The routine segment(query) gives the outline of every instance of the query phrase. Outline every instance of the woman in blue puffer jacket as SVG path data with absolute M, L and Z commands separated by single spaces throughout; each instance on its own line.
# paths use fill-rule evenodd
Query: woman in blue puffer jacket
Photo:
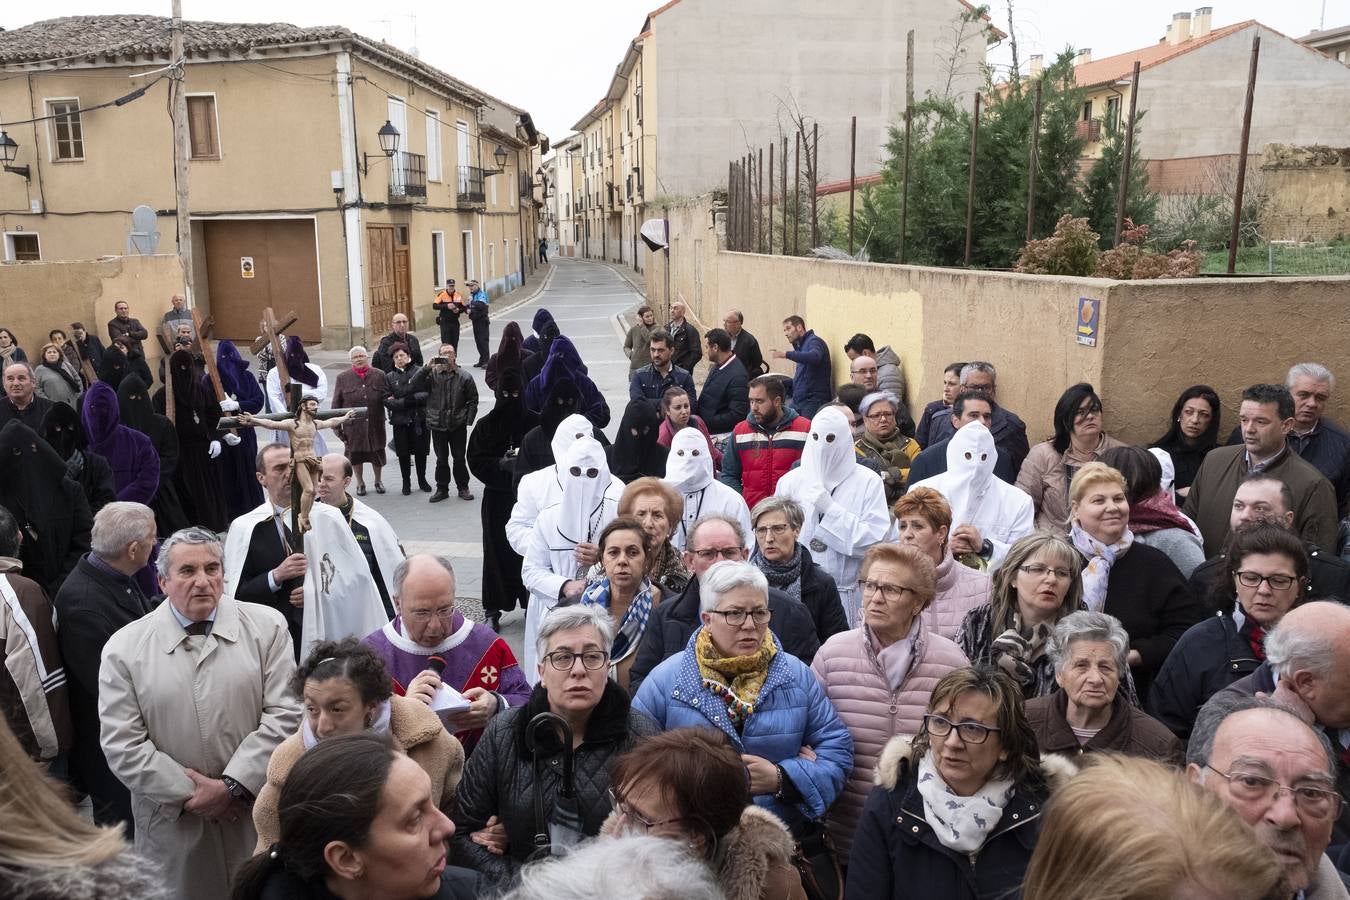
M 655 719 L 664 730 L 696 725 L 723 730 L 744 757 L 755 803 L 777 813 L 799 839 L 819 832 L 819 821 L 839 794 L 853 765 L 853 739 L 807 666 L 784 651 L 769 628 L 768 583 L 757 568 L 745 562 L 720 561 L 699 578 L 702 626 L 692 635 L 685 651 L 662 662 L 642 683 L 633 706 Z

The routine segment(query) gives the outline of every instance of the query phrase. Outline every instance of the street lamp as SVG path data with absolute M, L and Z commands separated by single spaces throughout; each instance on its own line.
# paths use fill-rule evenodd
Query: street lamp
M 494 152 L 493 156 L 496 163 L 496 172 L 500 172 L 504 171 L 508 158 L 508 152 L 503 146 L 499 144 Z
M 29 166 L 12 166 L 13 161 L 16 157 L 19 145 L 6 133 L 0 131 L 0 164 L 5 172 L 21 175 L 26 180 L 31 181 Z
M 400 132 L 392 124 L 389 119 L 384 124 L 377 132 L 377 136 L 382 153 L 385 158 L 392 158 L 398 150 L 400 138 Z M 362 169 L 364 175 L 368 175 L 369 160 L 373 157 L 378 159 L 380 155 L 363 154 Z

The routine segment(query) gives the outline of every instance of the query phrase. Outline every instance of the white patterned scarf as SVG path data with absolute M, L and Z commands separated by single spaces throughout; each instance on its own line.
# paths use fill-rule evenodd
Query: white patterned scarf
M 1000 820 L 1007 804 L 1014 794 L 1014 783 L 1010 780 L 992 780 L 987 782 L 972 796 L 960 796 L 954 793 L 937 772 L 929 750 L 919 761 L 917 786 L 923 800 L 925 819 L 943 846 L 958 852 L 969 854 L 979 850 Z
M 643 579 L 622 621 L 618 623 L 611 653 L 611 666 L 618 663 L 636 650 L 644 634 L 653 604 L 651 585 L 649 579 Z M 601 607 L 608 612 L 610 607 L 610 580 L 606 577 L 586 587 L 580 599 L 581 604 Z
M 1112 567 L 1117 558 L 1129 549 L 1134 539 L 1133 533 L 1127 528 L 1119 541 L 1111 545 L 1107 545 L 1087 534 L 1075 520 L 1071 526 L 1070 536 L 1074 546 L 1089 560 L 1082 573 L 1083 585 L 1083 599 L 1088 609 L 1095 612 L 1102 612 L 1106 600 L 1109 575 Z

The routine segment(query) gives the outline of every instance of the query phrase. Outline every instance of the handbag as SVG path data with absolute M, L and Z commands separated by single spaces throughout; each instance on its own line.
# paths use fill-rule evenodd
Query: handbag
M 791 863 L 799 874 L 804 891 L 809 900 L 839 900 L 843 893 L 844 878 L 832 840 L 823 822 L 809 822 L 794 841 Z

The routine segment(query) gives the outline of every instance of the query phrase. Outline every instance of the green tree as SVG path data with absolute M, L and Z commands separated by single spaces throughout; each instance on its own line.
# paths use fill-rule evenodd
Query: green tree
M 914 107 L 911 152 L 906 261 L 920 264 L 957 265 L 964 259 L 971 112 L 949 101 L 931 96 Z M 972 264 L 987 267 L 1009 267 L 1022 245 L 1025 232 L 1029 143 L 1033 118 L 1032 81 L 1024 80 L 986 87 L 976 159 L 972 248 Z M 1036 222 L 1039 234 L 1050 231 L 1061 214 L 1069 210 L 1076 194 L 1077 159 L 1084 147 L 1074 128 L 1083 93 L 1072 85 L 1072 52 L 1066 51 L 1041 76 L 1043 104 Z M 872 259 L 894 261 L 898 258 L 900 201 L 903 178 L 904 123 L 890 127 L 882 180 L 864 193 L 858 233 L 868 239 L 867 250 Z
M 1120 176 L 1124 162 L 1124 146 L 1125 126 L 1109 118 L 1104 121 L 1103 153 L 1093 164 L 1084 180 L 1076 214 L 1087 218 L 1092 229 L 1099 234 L 1102 248 L 1113 245 Z M 1138 112 L 1135 120 L 1130 175 L 1126 199 L 1126 218 L 1142 224 L 1155 221 L 1159 199 L 1149 188 L 1147 167 L 1140 151 L 1141 123 L 1145 113 Z

